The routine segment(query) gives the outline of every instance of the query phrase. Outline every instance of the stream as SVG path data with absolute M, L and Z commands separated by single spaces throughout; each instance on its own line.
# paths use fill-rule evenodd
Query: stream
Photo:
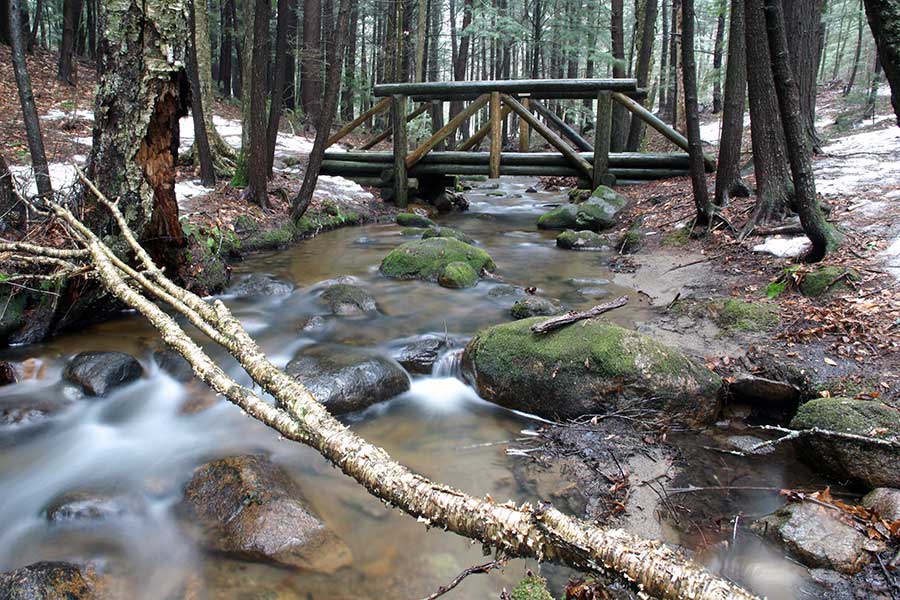
M 129 315 L 39 344 L 2 350 L 0 360 L 34 360 L 42 376 L 0 388 L 0 408 L 27 397 L 30 402 L 66 406 L 53 418 L 34 426 L 0 427 L 0 572 L 42 560 L 87 561 L 133 582 L 137 598 L 183 597 L 199 581 L 208 598 L 346 599 L 379 598 L 415 599 L 428 595 L 468 566 L 485 562 L 481 547 L 458 536 L 428 529 L 396 510 L 389 510 L 309 448 L 285 441 L 195 381 L 182 385 L 159 370 L 150 356 L 163 345 L 150 325 L 139 316 Z M 402 340 L 427 333 L 467 338 L 485 326 L 509 320 L 509 285 L 530 286 L 572 308 L 588 308 L 608 297 L 626 294 L 633 300 L 608 318 L 630 328 L 652 317 L 636 291 L 614 286 L 605 253 L 562 251 L 554 246 L 555 233 L 538 231 L 533 223 L 546 206 L 568 201 L 562 192 L 525 193 L 534 180 L 504 177 L 498 190 L 476 189 L 469 193 L 470 211 L 438 218 L 441 224 L 457 228 L 477 240 L 497 262 L 499 280 L 485 280 L 468 290 L 449 290 L 427 282 L 390 280 L 379 275 L 378 265 L 389 250 L 407 239 L 396 225 L 371 225 L 328 232 L 286 250 L 254 255 L 234 267 L 235 282 L 252 273 L 269 273 L 296 286 L 292 294 L 246 298 L 223 297 L 275 364 L 283 366 L 306 345 L 319 342 L 371 348 L 388 354 Z M 294 477 L 310 506 L 352 550 L 353 564 L 331 575 L 302 572 L 205 553 L 183 534 L 172 512 L 193 469 L 208 460 L 247 452 L 266 452 Z M 522 430 L 541 426 L 537 420 L 487 403 L 455 376 L 455 354 L 440 358 L 431 376 L 413 376 L 411 391 L 343 419 L 361 436 L 383 447 L 399 461 L 433 479 L 479 496 L 487 493 L 498 500 L 537 501 L 515 479 L 510 465 L 524 458 L 506 456 L 504 441 L 519 437 Z M 146 376 L 104 398 L 82 398 L 59 380 L 66 361 L 79 351 L 124 351 L 140 359 Z M 94 487 L 123 489 L 141 496 L 143 509 L 122 518 L 82 523 L 49 523 L 45 507 L 66 491 Z M 796 598 L 791 588 L 803 570 L 757 543 L 737 556 L 712 553 L 707 562 L 735 577 L 768 581 L 769 598 Z M 363 318 L 327 317 L 324 329 L 306 334 L 299 326 L 307 317 L 328 313 L 318 298 L 325 280 L 350 275 L 378 301 L 378 315 Z M 446 598 L 497 599 L 501 587 L 511 588 L 534 563 L 513 560 L 503 571 L 469 577 Z M 772 486 L 809 484 L 809 472 L 780 452 L 740 481 L 766 481 Z M 762 515 L 783 503 L 776 494 L 717 496 L 721 513 Z M 677 443 L 697 446 L 684 454 L 699 459 L 708 479 L 735 482 L 734 463 L 698 449 L 710 440 L 684 435 Z M 250 383 L 231 358 L 213 348 L 209 350 L 242 383 Z M 543 567 L 557 593 L 569 574 L 564 569 Z M 699 543 L 695 535 L 667 528 L 672 542 Z

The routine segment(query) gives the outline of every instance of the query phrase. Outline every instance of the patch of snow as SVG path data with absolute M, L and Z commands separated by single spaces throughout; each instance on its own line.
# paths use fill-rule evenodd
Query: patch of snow
M 716 144 L 719 142 L 721 135 L 721 119 L 717 118 L 714 120 L 700 126 L 700 136 L 702 141 L 712 144 Z M 749 114 L 745 114 L 743 126 L 746 127 L 750 124 L 750 119 Z
M 756 245 L 752 248 L 754 252 L 768 253 L 782 258 L 797 257 L 808 249 L 811 245 L 810 240 L 805 236 L 788 237 L 782 236 L 773 236 L 767 238 L 764 243 Z
M 876 130 L 863 132 L 841 138 L 823 148 L 826 158 L 815 162 L 817 191 L 825 196 L 849 194 L 867 191 L 876 191 L 889 187 L 895 187 L 900 181 L 900 129 L 892 127 Z
M 72 142 L 90 147 L 92 146 L 93 138 L 91 137 L 75 137 Z
M 369 200 L 373 198 L 372 194 L 366 191 L 357 183 L 339 176 L 333 176 L 319 175 L 315 192 L 316 196 L 334 199 L 335 200 Z
M 878 115 L 871 119 L 865 119 L 854 125 L 854 129 L 862 129 L 868 127 L 873 126 L 886 121 L 892 121 L 896 119 L 896 116 L 891 114 L 887 114 L 883 115 Z
M 77 180 L 77 174 L 74 167 L 70 164 L 66 163 L 49 163 L 48 168 L 52 187 L 55 192 L 65 191 L 71 189 Z M 33 170 L 30 166 L 10 166 L 9 168 L 15 180 L 17 186 L 24 195 L 29 197 L 38 195 L 37 186 Z
M 47 120 L 60 120 L 74 118 L 83 120 L 94 121 L 94 112 L 91 110 L 77 109 L 73 111 L 65 111 L 53 108 L 40 118 Z
M 891 90 L 890 86 L 886 84 L 886 85 L 881 86 L 877 91 L 877 96 L 886 97 L 890 97 L 891 95 Z
M 896 279 L 900 280 L 900 236 L 893 241 L 893 243 L 882 253 L 886 260 L 885 269 Z
M 184 181 L 176 182 L 175 187 L 176 198 L 179 202 L 193 197 L 206 195 L 213 191 L 214 188 L 209 188 L 201 185 L 199 180 L 186 180 Z

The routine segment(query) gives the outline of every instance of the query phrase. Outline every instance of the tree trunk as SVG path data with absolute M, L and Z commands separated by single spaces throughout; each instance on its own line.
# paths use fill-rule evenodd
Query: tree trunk
M 678 48 L 680 13 L 680 0 L 672 0 L 669 39 L 669 43 L 668 88 L 667 93 L 668 103 L 665 114 L 671 124 L 675 125 L 677 120 L 677 114 L 679 90 L 678 63 Z
M 40 196 L 46 199 L 50 199 L 53 193 L 40 125 L 25 57 L 24 38 L 23 28 L 20 21 L 22 12 L 20 4 L 22 0 L 10 0 L 8 14 L 10 26 L 9 32 L 12 49 L 12 61 L 24 124 L 31 157 L 31 161 L 37 189 Z
M 772 93 L 774 82 L 763 9 L 762 0 L 745 0 L 745 38 L 746 42 L 748 93 L 751 121 L 752 144 L 757 198 L 750 225 L 780 220 L 788 209 L 788 204 L 793 192 L 787 161 L 784 134 L 776 96 Z
M 26 50 L 28 54 L 32 54 L 40 27 L 43 27 L 43 15 L 44 13 L 43 0 L 36 0 L 34 18 L 31 31 L 27 41 L 27 45 Z
M 892 91 L 892 103 L 899 127 L 900 125 L 900 0 L 865 0 L 866 11 L 869 24 L 875 39 L 881 65 Z
M 178 217 L 178 207 L 175 194 L 177 123 L 187 112 L 182 90 L 186 89 L 184 67 L 189 33 L 187 7 L 182 5 L 176 10 L 168 0 L 145 0 L 141 3 L 99 2 L 98 7 L 98 27 L 104 41 L 98 48 L 100 71 L 95 107 L 93 143 L 87 176 L 109 197 L 118 198 L 118 205 L 129 218 L 129 224 L 157 262 L 174 276 L 180 276 L 185 262 L 185 240 Z M 101 210 L 91 211 L 95 231 L 115 231 L 115 225 Z M 86 205 L 94 202 L 86 189 L 81 201 Z M 133 45 L 133 35 L 140 35 L 144 43 Z
M 625 62 L 624 35 L 624 0 L 611 0 L 610 26 L 613 66 L 612 70 L 614 78 L 622 78 L 626 77 Z M 621 104 L 614 102 L 613 107 L 610 148 L 610 152 L 622 152 L 625 148 L 627 133 L 627 111 Z
M 201 77 L 199 73 L 196 43 L 197 36 L 195 15 L 197 14 L 196 6 L 197 0 L 193 0 L 189 9 L 189 20 L 190 32 L 188 46 L 186 54 L 188 75 L 190 79 L 191 97 L 191 109 L 195 134 L 194 139 L 195 155 L 198 159 L 202 185 L 210 187 L 215 186 L 215 173 L 208 135 L 204 119 L 204 111 L 203 96 L 201 90 Z
M 288 49 L 287 55 L 282 58 L 285 62 L 285 89 L 283 95 L 283 100 L 284 108 L 292 111 L 296 109 L 296 75 L 297 57 L 298 5 L 298 0 L 290 0 L 289 16 L 287 34 Z
M 11 45 L 11 21 L 10 4 L 11 0 L 0 0 L 0 44 Z
M 277 136 L 283 108 L 283 96 L 285 85 L 286 70 L 285 66 L 287 62 L 288 46 L 287 38 L 288 32 L 288 21 L 290 17 L 290 0 L 278 0 L 277 7 L 276 40 L 275 44 L 274 79 L 271 96 L 266 134 L 266 158 L 267 164 L 266 173 L 268 178 L 272 177 Z
M 657 0 L 643 0 L 643 9 L 637 22 L 635 36 L 638 45 L 636 49 L 637 62 L 634 74 L 638 87 L 646 87 L 649 83 L 649 79 L 653 69 L 652 59 L 656 32 L 655 27 L 658 7 Z M 626 148 L 630 152 L 638 151 L 641 145 L 644 131 L 644 121 L 632 115 Z M 646 104 L 651 105 L 649 97 Z
M 235 25 L 233 21 L 234 7 L 233 6 L 234 0 L 222 0 L 221 4 L 220 21 L 220 28 L 221 36 L 219 58 L 218 83 L 220 92 L 227 98 L 231 95 L 232 79 L 232 74 L 233 32 L 235 29 Z
M 788 45 L 793 73 L 799 87 L 801 116 L 804 124 L 804 129 L 814 151 L 819 151 L 820 144 L 815 128 L 817 70 L 820 44 L 820 32 L 824 0 L 783 0 L 783 7 L 786 17 L 785 23 L 788 37 Z
M 357 48 L 357 33 L 359 18 L 359 10 L 358 1 L 354 0 L 351 6 L 351 12 L 347 43 L 343 58 L 344 64 L 343 88 L 341 95 L 341 120 L 348 122 L 354 119 L 355 77 L 356 56 Z
M 793 176 L 797 211 L 805 233 L 812 243 L 812 247 L 803 259 L 808 262 L 819 261 L 838 244 L 838 234 L 826 220 L 820 209 L 817 198 L 812 163 L 812 149 L 804 128 L 798 83 L 792 73 L 782 9 L 780 0 L 765 0 L 765 15 L 775 86 L 784 126 L 791 171 Z
M 718 206 L 727 206 L 729 196 L 748 197 L 750 189 L 743 183 L 740 169 L 741 153 L 744 126 L 743 122 L 746 104 L 747 86 L 744 14 L 744 0 L 731 0 L 727 70 L 726 74 L 724 102 L 718 160 L 714 203 Z
M 712 113 L 717 114 L 721 112 L 722 108 L 721 77 L 723 50 L 725 22 L 726 20 L 724 2 L 719 11 L 717 23 L 716 34 L 714 43 L 713 66 L 714 71 L 713 76 L 713 102 Z
M 464 0 L 462 29 L 459 35 L 459 43 L 455 59 L 453 62 L 453 79 L 456 81 L 462 81 L 466 79 L 466 69 L 468 61 L 471 34 L 466 31 L 472 23 L 472 6 L 473 0 Z M 449 104 L 449 117 L 451 120 L 462 111 L 463 102 L 454 100 Z M 468 137 L 468 128 L 466 127 L 454 132 L 453 136 L 460 135 L 463 140 Z M 451 139 L 447 141 L 452 144 L 455 141 Z M 535 0 L 538 4 L 541 0 Z
M 849 95 L 852 90 L 857 75 L 860 59 L 862 43 L 863 21 L 863 5 L 862 0 L 859 3 L 857 36 L 856 47 L 850 75 L 849 79 L 843 90 L 843 96 L 845 97 Z
M 337 28 L 332 35 L 331 45 L 334 49 L 335 60 L 328 65 L 324 99 L 319 123 L 316 127 L 316 135 L 304 176 L 301 188 L 292 203 L 291 218 L 296 224 L 303 217 L 311 202 L 324 156 L 325 148 L 337 107 L 342 67 L 340 58 L 343 54 L 348 31 L 352 0 L 340 0 Z
M 267 75 L 269 62 L 268 41 L 270 10 L 270 0 L 254 0 L 255 4 L 252 23 L 253 33 L 253 41 L 250 72 L 251 76 L 249 104 L 249 145 L 244 152 L 246 162 L 248 186 L 246 192 L 248 199 L 263 208 L 267 208 L 267 184 L 268 178 L 266 100 Z
M 75 85 L 75 65 L 73 61 L 75 42 L 82 6 L 82 0 L 63 0 L 63 23 L 59 57 L 57 78 L 64 83 L 71 85 Z
M 300 85 L 301 103 L 308 125 L 318 122 L 321 111 L 321 81 L 322 51 L 320 42 L 321 26 L 321 0 L 304 0 L 303 29 L 303 42 L 300 69 Z
M 683 20 L 681 36 L 681 42 L 686 125 L 689 148 L 692 187 L 697 213 L 695 225 L 705 226 L 710 224 L 713 210 L 710 202 L 705 172 L 705 164 L 702 143 L 700 136 L 699 111 L 697 92 L 697 79 L 694 46 L 694 0 L 682 0 L 682 8 Z
M 13 190 L 13 179 L 6 162 L 2 154 L 0 154 L 0 233 L 4 234 L 14 230 L 23 231 L 26 224 L 27 213 L 25 204 L 19 201 Z
M 659 94 L 658 113 L 664 121 L 666 118 L 666 112 L 668 105 L 668 77 L 669 71 L 668 67 L 669 49 L 670 44 L 669 39 L 669 19 L 668 14 L 669 0 L 661 0 L 662 6 L 662 32 L 660 52 L 660 67 L 658 89 L 659 87 Z

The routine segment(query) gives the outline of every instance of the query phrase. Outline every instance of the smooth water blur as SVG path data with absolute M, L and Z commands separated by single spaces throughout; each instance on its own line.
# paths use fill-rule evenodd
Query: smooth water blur
M 426 596 L 468 566 L 485 561 L 480 547 L 452 534 L 427 530 L 413 519 L 388 509 L 310 449 L 283 440 L 195 381 L 183 386 L 158 370 L 150 355 L 162 346 L 153 329 L 138 316 L 126 316 L 46 343 L 5 350 L 0 358 L 11 360 L 39 359 L 44 377 L 0 388 L 0 408 L 27 397 L 30 403 L 64 407 L 48 423 L 31 428 L 0 428 L 0 571 L 42 560 L 93 561 L 99 568 L 130 582 L 129 597 L 160 598 L 183 593 L 200 579 L 210 598 L 276 597 L 280 599 L 415 598 Z M 605 296 L 636 293 L 611 284 L 604 253 L 558 251 L 553 233 L 536 231 L 534 221 L 547 206 L 567 201 L 563 193 L 524 193 L 533 180 L 503 179 L 500 191 L 476 190 L 469 194 L 471 211 L 439 219 L 477 239 L 498 264 L 497 280 L 485 280 L 469 290 L 448 290 L 427 282 L 389 280 L 378 275 L 378 264 L 389 250 L 408 239 L 393 225 L 356 227 L 326 233 L 287 250 L 253 256 L 235 267 L 236 280 L 259 271 L 294 283 L 292 294 L 250 298 L 223 297 L 276 365 L 283 366 L 305 345 L 322 342 L 368 347 L 387 353 L 402 339 L 426 333 L 468 337 L 484 326 L 504 321 L 514 300 L 507 286 L 531 286 L 573 308 L 588 308 Z M 293 475 L 314 511 L 352 548 L 354 564 L 331 577 L 206 555 L 183 536 L 171 512 L 194 468 L 207 460 L 239 453 L 264 451 Z M 384 447 L 398 460 L 429 477 L 477 495 L 489 494 L 495 499 L 533 500 L 517 485 L 511 470 L 502 442 L 535 425 L 535 421 L 487 403 L 457 378 L 459 351 L 451 351 L 435 364 L 432 377 L 415 376 L 410 392 L 345 419 L 361 436 Z M 83 398 L 59 382 L 62 368 L 71 355 L 88 350 L 119 350 L 140 358 L 146 377 L 102 399 Z M 108 521 L 52 524 L 46 519 L 46 506 L 63 493 L 84 488 L 121 490 L 137 497 L 142 508 L 132 515 Z M 310 316 L 328 313 L 317 298 L 328 279 L 351 275 L 377 299 L 378 315 L 361 318 L 326 317 L 325 328 L 312 333 L 301 332 L 300 325 Z M 526 563 L 514 560 L 503 572 L 469 578 L 447 598 L 494 598 L 522 576 Z M 637 301 L 609 317 L 629 327 L 649 316 Z M 239 382 L 250 383 L 231 358 L 217 348 L 209 350 Z

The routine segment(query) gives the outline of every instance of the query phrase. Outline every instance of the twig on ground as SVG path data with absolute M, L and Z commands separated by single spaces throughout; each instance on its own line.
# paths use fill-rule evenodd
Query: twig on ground
M 565 314 L 557 316 L 531 326 L 531 330 L 535 333 L 546 333 L 575 322 L 585 319 L 596 317 L 611 310 L 624 306 L 629 301 L 625 295 L 614 300 L 594 307 L 586 311 L 577 312 L 573 311 Z
M 488 563 L 468 567 L 455 577 L 451 582 L 444 586 L 439 587 L 436 592 L 422 599 L 423 600 L 433 600 L 444 595 L 456 587 L 468 576 L 474 574 L 486 574 L 492 570 L 505 566 L 507 560 L 504 556 Z

